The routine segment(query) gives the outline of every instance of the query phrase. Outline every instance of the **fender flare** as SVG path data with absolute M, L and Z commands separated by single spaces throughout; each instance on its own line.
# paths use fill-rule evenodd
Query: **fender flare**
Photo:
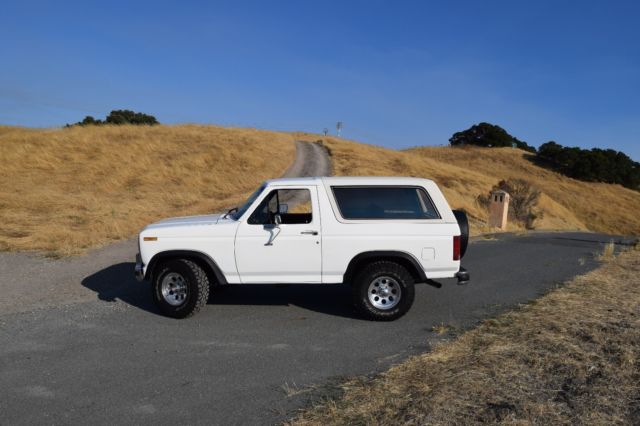
M 217 264 L 209 255 L 198 251 L 186 250 L 169 250 L 160 252 L 154 255 L 149 262 L 145 275 L 145 280 L 152 280 L 155 269 L 161 260 L 172 258 L 183 258 L 190 259 L 195 261 L 215 278 L 217 284 L 223 285 L 227 284 L 226 278 Z
M 428 278 L 423 268 L 414 256 L 409 253 L 400 251 L 369 251 L 360 253 L 352 258 L 343 277 L 343 282 L 346 283 L 350 282 L 354 277 L 361 264 L 376 260 L 394 260 L 403 265 L 414 278 L 416 283 L 428 282 Z

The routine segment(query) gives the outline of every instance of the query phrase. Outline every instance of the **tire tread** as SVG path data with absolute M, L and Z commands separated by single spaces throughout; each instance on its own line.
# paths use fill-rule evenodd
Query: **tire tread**
M 154 299 L 162 312 L 166 315 L 175 318 L 187 318 L 196 314 L 202 307 L 206 305 L 209 297 L 210 289 L 210 283 L 206 271 L 195 262 L 186 258 L 172 258 L 158 266 L 158 275 L 154 278 L 153 289 Z M 183 266 L 190 272 L 194 279 L 194 287 L 189 290 L 196 293 L 195 300 L 188 300 L 185 304 L 175 307 L 170 306 L 159 297 L 157 285 L 159 280 L 164 274 L 164 273 L 173 269 L 182 269 Z M 182 263 L 182 267 L 178 266 Z
M 210 285 L 208 277 L 205 271 L 196 263 L 190 260 L 186 259 L 182 259 L 187 266 L 191 269 L 196 278 L 196 283 L 198 290 L 198 296 L 195 304 L 193 308 L 185 317 L 189 317 L 194 315 L 201 310 L 202 307 L 206 305 L 209 297 Z
M 386 260 L 378 260 L 370 263 L 364 266 L 356 275 L 353 287 L 353 299 L 355 308 L 361 315 L 367 319 L 377 321 L 391 321 L 401 317 L 407 312 L 413 303 L 414 297 L 414 279 L 404 266 L 392 261 Z M 401 302 L 395 307 L 388 311 L 379 310 L 372 306 L 368 300 L 367 291 L 371 280 L 374 275 L 382 273 L 393 275 L 401 279 L 402 293 L 403 291 Z M 362 287 L 367 287 L 364 291 Z

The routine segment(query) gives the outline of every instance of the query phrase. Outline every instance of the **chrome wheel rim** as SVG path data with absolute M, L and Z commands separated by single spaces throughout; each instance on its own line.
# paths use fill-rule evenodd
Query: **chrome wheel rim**
M 185 303 L 188 293 L 188 289 L 186 281 L 180 273 L 170 272 L 163 279 L 161 285 L 161 293 L 165 301 L 172 306 L 178 306 Z
M 368 288 L 368 298 L 371 304 L 376 308 L 382 310 L 387 310 L 391 309 L 397 305 L 401 299 L 402 293 L 401 287 L 396 279 L 388 276 L 381 276 L 372 281 Z

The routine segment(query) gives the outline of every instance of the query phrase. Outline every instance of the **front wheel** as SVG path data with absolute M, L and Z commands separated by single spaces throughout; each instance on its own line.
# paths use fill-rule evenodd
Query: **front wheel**
M 209 294 L 209 281 L 206 272 L 198 265 L 189 259 L 173 259 L 162 264 L 159 268 L 158 273 L 154 274 L 153 287 L 153 294 L 154 300 L 164 315 L 176 318 L 184 318 L 192 315 L 199 311 L 207 302 Z
M 356 309 L 366 318 L 371 320 L 386 321 L 394 320 L 404 315 L 413 304 L 415 293 L 413 276 L 401 265 L 390 261 L 379 261 L 365 266 L 357 275 L 353 287 L 353 298 Z

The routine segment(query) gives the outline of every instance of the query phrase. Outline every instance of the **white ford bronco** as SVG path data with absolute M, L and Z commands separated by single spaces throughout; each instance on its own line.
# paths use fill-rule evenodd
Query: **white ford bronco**
M 306 284 L 347 284 L 352 287 L 354 306 L 364 317 L 375 320 L 393 320 L 406 313 L 414 301 L 414 284 L 441 278 L 457 278 L 460 284 L 469 282 L 469 275 L 460 264 L 468 239 L 468 222 L 463 211 L 452 211 L 436 183 L 426 179 L 390 177 L 316 177 L 266 180 L 241 207 L 232 209 L 225 214 L 172 218 L 149 225 L 139 234 L 139 249 L 135 269 L 137 280 L 151 280 L 154 299 L 163 313 L 171 317 L 182 318 L 192 315 L 207 303 L 211 287 L 240 284 Z

